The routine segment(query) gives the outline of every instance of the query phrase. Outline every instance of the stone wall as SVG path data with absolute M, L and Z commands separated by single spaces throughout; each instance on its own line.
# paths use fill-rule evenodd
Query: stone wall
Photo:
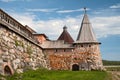
M 71 62 L 71 55 L 69 54 L 50 54 L 48 57 L 48 62 L 49 60 L 48 64 L 49 62 L 49 66 L 51 70 L 70 70 Z
M 75 45 L 76 47 L 74 53 L 74 54 L 78 55 L 76 59 L 76 60 L 79 59 L 77 60 L 81 59 L 82 62 L 79 62 L 78 60 L 78 64 L 80 64 L 81 69 L 85 70 L 83 69 L 88 70 L 86 69 L 91 70 L 91 69 L 96 70 L 102 70 L 103 68 L 102 60 L 101 57 L 99 48 L 99 44 L 96 44 L 92 43 L 94 44 L 90 43 L 92 44 L 87 44 Z
M 48 66 L 50 70 L 71 70 L 71 66 L 72 58 L 73 49 L 66 49 L 62 48 L 64 49 L 45 49 L 44 52 L 45 55 L 47 60 L 46 59 L 47 63 L 47 67 Z
M 74 70 L 73 67 L 74 64 L 79 66 L 79 70 L 103 70 L 102 60 L 101 57 L 99 48 L 99 44 L 82 44 L 82 46 L 80 45 L 75 45 L 75 49 L 73 51 L 69 52 L 63 52 L 65 50 L 63 48 L 63 51 L 61 49 L 61 53 L 59 50 L 59 52 L 55 52 L 54 48 L 53 50 L 47 50 L 45 51 L 48 61 L 47 59 L 48 65 L 51 68 L 49 69 L 56 70 Z
M 46 61 L 44 57 L 44 55 L 42 51 L 41 47 L 31 42 L 14 32 L 10 30 L 6 27 L 2 25 L 0 25 L 0 70 L 3 75 L 5 73 L 3 65 L 6 64 L 8 64 L 8 66 L 11 66 L 10 69 L 13 74 L 13 71 L 17 71 L 19 73 L 24 71 L 29 68 L 35 69 L 39 67 L 46 67 L 44 68 L 48 67 L 46 65 Z

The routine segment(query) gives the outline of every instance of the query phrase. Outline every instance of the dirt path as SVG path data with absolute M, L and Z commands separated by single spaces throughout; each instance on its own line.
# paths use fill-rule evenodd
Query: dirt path
M 120 80 L 120 71 L 110 71 L 110 72 L 112 75 L 112 80 Z

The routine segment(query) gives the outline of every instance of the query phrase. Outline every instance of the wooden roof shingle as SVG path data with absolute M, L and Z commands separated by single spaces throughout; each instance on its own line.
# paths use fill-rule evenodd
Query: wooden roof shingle
M 68 33 L 67 28 L 65 25 L 63 28 L 63 32 L 62 33 L 57 40 L 63 40 L 67 43 L 73 43 L 74 41 L 70 34 Z
M 79 33 L 77 37 L 77 39 L 75 43 L 99 43 L 97 40 L 97 39 L 94 32 L 92 28 L 92 26 L 86 13 L 86 9 L 85 12 L 81 25 Z

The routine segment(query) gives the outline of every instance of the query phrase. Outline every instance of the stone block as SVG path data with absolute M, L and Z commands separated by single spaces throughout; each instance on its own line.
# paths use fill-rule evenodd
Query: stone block
M 23 73 L 23 69 L 17 69 L 16 72 L 19 73 Z

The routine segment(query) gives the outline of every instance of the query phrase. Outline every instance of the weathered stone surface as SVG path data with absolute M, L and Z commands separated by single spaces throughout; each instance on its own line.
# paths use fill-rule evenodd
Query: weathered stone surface
M 13 63 L 13 68 L 16 70 L 17 69 L 20 62 L 20 59 L 15 59 L 14 61 L 13 59 L 12 65 Z
M 13 32 L 9 31 L 10 30 L 3 28 L 5 27 L 1 27 L 0 30 L 0 55 L 2 61 L 5 62 L 10 62 L 11 64 L 11 65 L 16 72 L 21 73 L 24 71 L 23 69 L 28 66 L 29 66 L 33 69 L 35 69 L 40 66 L 36 66 L 38 65 L 42 65 L 42 66 L 47 68 L 46 62 L 44 57 L 44 53 L 43 55 L 41 48 L 37 46 L 30 42 L 18 35 Z
M 48 65 L 50 69 L 59 70 L 68 70 L 72 69 L 72 65 L 77 64 L 79 66 L 79 70 L 102 70 L 103 68 L 102 61 L 100 55 L 99 45 L 92 45 L 90 48 L 89 46 L 85 44 L 85 47 L 80 47 L 80 46 L 75 48 L 73 51 L 74 52 L 56 52 L 55 54 L 53 50 L 49 51 L 51 50 L 47 51 L 47 49 L 45 52 L 47 56 L 48 60 L 48 64 L 50 65 Z
M 16 72 L 19 73 L 23 73 L 23 69 L 17 69 Z
M 9 53 L 14 54 L 15 52 L 15 50 L 14 49 L 11 49 L 10 48 Z
M 6 80 L 6 78 L 2 77 L 1 76 L 0 80 Z

